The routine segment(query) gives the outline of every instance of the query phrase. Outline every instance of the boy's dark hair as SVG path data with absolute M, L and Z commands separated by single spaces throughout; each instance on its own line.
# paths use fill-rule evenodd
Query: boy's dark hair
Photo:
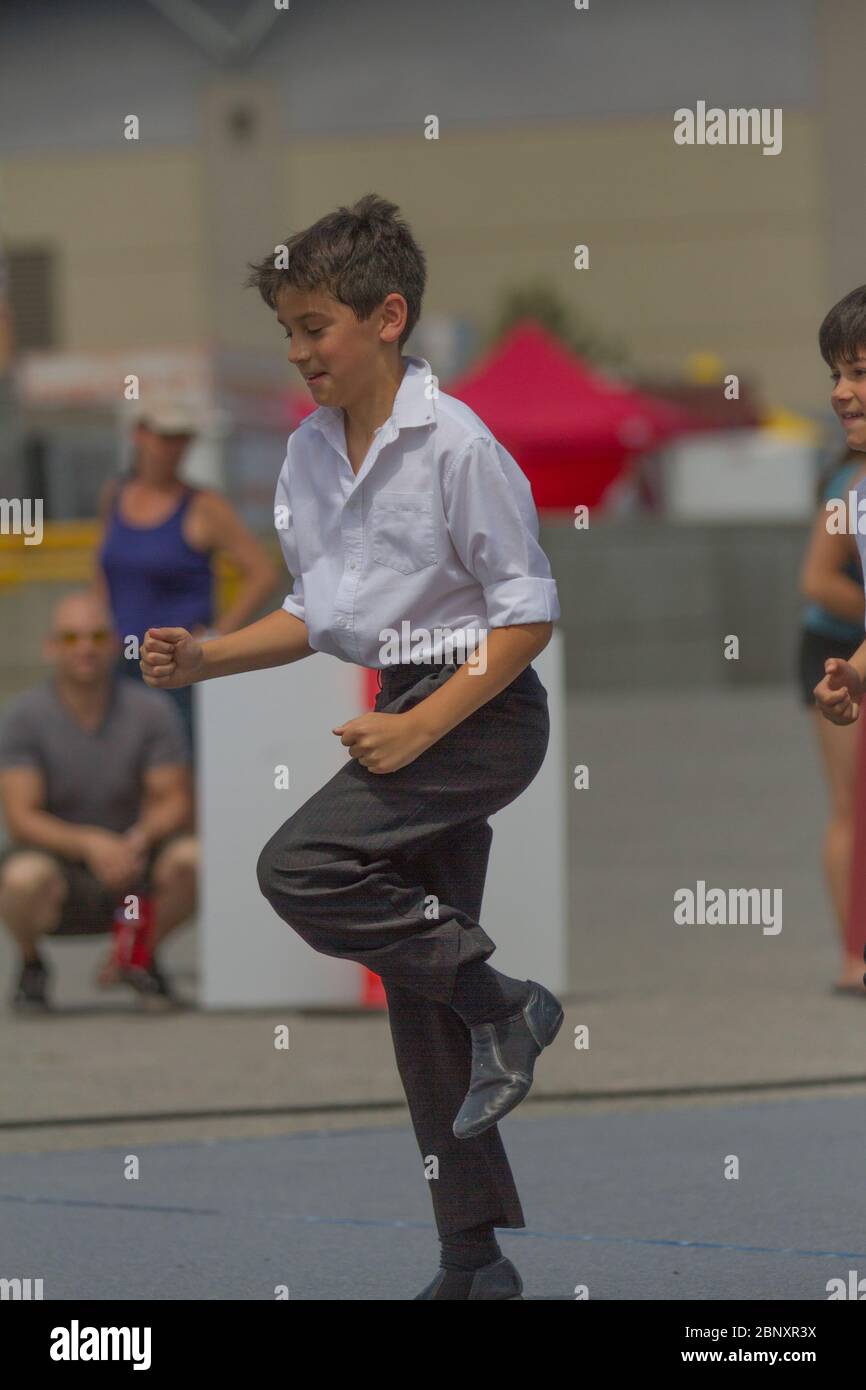
M 272 309 L 277 309 L 276 295 L 282 284 L 304 289 L 325 289 L 353 310 L 359 319 L 366 319 L 390 292 L 402 293 L 407 303 L 407 322 L 398 344 L 401 350 L 419 319 L 426 278 L 426 260 L 396 205 L 370 193 L 350 207 L 343 206 L 287 239 L 288 267 L 275 269 L 276 251 L 257 263 L 247 262 L 250 273 L 244 283 L 258 289 L 265 303 Z
M 839 360 L 850 364 L 861 351 L 866 351 L 866 285 L 861 285 L 847 294 L 827 313 L 819 329 L 819 346 L 822 357 L 832 369 Z

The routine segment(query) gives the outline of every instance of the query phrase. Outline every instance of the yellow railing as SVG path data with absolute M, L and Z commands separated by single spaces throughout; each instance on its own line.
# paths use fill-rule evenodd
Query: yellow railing
M 93 577 L 94 557 L 101 533 L 100 523 L 96 521 L 56 521 L 44 524 L 42 539 L 39 544 L 26 544 L 23 535 L 0 535 L 0 592 L 30 583 L 45 583 L 88 584 Z M 233 600 L 241 581 L 241 570 L 225 556 L 219 554 L 214 557 L 213 566 L 215 576 L 217 609 L 222 612 Z M 262 544 L 279 559 L 276 542 L 267 537 Z

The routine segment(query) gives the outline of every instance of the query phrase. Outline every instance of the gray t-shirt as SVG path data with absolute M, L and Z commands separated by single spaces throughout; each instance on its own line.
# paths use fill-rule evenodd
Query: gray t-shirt
M 74 824 L 93 824 L 121 834 L 137 821 L 144 792 L 144 774 L 148 769 L 165 764 L 189 765 L 190 757 L 183 721 L 169 696 L 118 674 L 103 725 L 94 732 L 84 731 L 59 695 L 53 677 L 13 698 L 7 707 L 0 728 L 0 768 L 28 766 L 41 770 L 47 790 L 43 810 Z

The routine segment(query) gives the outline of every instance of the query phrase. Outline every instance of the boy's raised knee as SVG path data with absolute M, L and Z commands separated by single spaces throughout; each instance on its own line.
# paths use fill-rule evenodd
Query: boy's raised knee
M 284 830 L 273 837 L 263 848 L 258 858 L 256 870 L 260 890 L 284 919 L 289 909 L 295 907 L 300 915 L 305 913 L 312 899 L 319 897 L 325 890 L 324 877 L 327 861 L 318 862 L 315 852 L 303 843 L 286 839 Z
M 263 848 L 258 857 L 256 868 L 257 879 L 261 893 L 268 899 L 272 898 L 273 888 L 273 858 L 272 843 L 270 840 Z

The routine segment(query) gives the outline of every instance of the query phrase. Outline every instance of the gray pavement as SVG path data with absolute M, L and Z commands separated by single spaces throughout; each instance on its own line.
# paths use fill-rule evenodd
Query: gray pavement
M 502 1126 L 527 1215 L 527 1232 L 501 1233 L 502 1248 L 520 1263 L 530 1297 L 567 1298 L 578 1282 L 599 1298 L 822 1298 L 827 1277 L 866 1264 L 858 1199 L 866 1085 L 866 1000 L 830 994 L 838 953 L 820 874 L 820 835 L 825 803 L 809 719 L 787 687 L 715 694 L 576 696 L 570 701 L 567 758 L 590 766 L 590 788 L 570 798 L 571 956 L 565 1027 L 540 1063 L 531 1097 Z M 46 1297 L 261 1298 L 282 1281 L 299 1298 L 401 1298 L 428 1280 L 437 1261 L 430 1207 L 391 1052 L 387 1020 L 382 1014 L 311 1012 L 137 1014 L 126 1000 L 95 993 L 88 978 L 105 943 L 67 940 L 48 944 L 62 1012 L 47 1020 L 0 1015 L 3 1079 L 0 1119 L 0 1193 L 6 1248 L 22 1269 L 46 1278 Z M 754 926 L 675 926 L 672 894 L 700 879 L 709 886 L 783 889 L 783 928 L 775 937 Z M 170 943 L 165 960 L 194 1003 L 194 928 Z M 271 1042 L 275 1021 L 291 1023 L 292 1047 L 277 1054 Z M 120 1161 L 130 1151 L 141 1156 L 142 1180 L 125 1182 Z M 2 941 L 0 975 L 8 992 L 13 956 Z M 741 1159 L 739 1181 L 722 1176 L 728 1153 Z M 588 1025 L 590 1049 L 574 1049 L 573 1028 Z
M 0 1187 L 4 1274 L 43 1279 L 45 1299 L 272 1299 L 283 1284 L 293 1300 L 405 1299 L 413 1297 L 435 1272 L 437 1247 L 415 1141 L 407 1128 L 373 1127 L 257 1138 L 205 1140 L 5 1156 Z M 862 1094 L 713 1107 L 666 1106 L 652 1111 L 509 1117 L 502 1126 L 527 1215 L 526 1230 L 498 1233 L 502 1249 L 521 1269 L 527 1298 L 565 1300 L 584 1285 L 590 1299 L 827 1300 L 827 1280 L 866 1275 L 866 1242 L 858 1197 L 866 1100 Z M 739 1179 L 726 1179 L 723 1168 L 733 1154 L 740 1160 Z M 141 1163 L 137 1180 L 124 1177 L 132 1155 Z

